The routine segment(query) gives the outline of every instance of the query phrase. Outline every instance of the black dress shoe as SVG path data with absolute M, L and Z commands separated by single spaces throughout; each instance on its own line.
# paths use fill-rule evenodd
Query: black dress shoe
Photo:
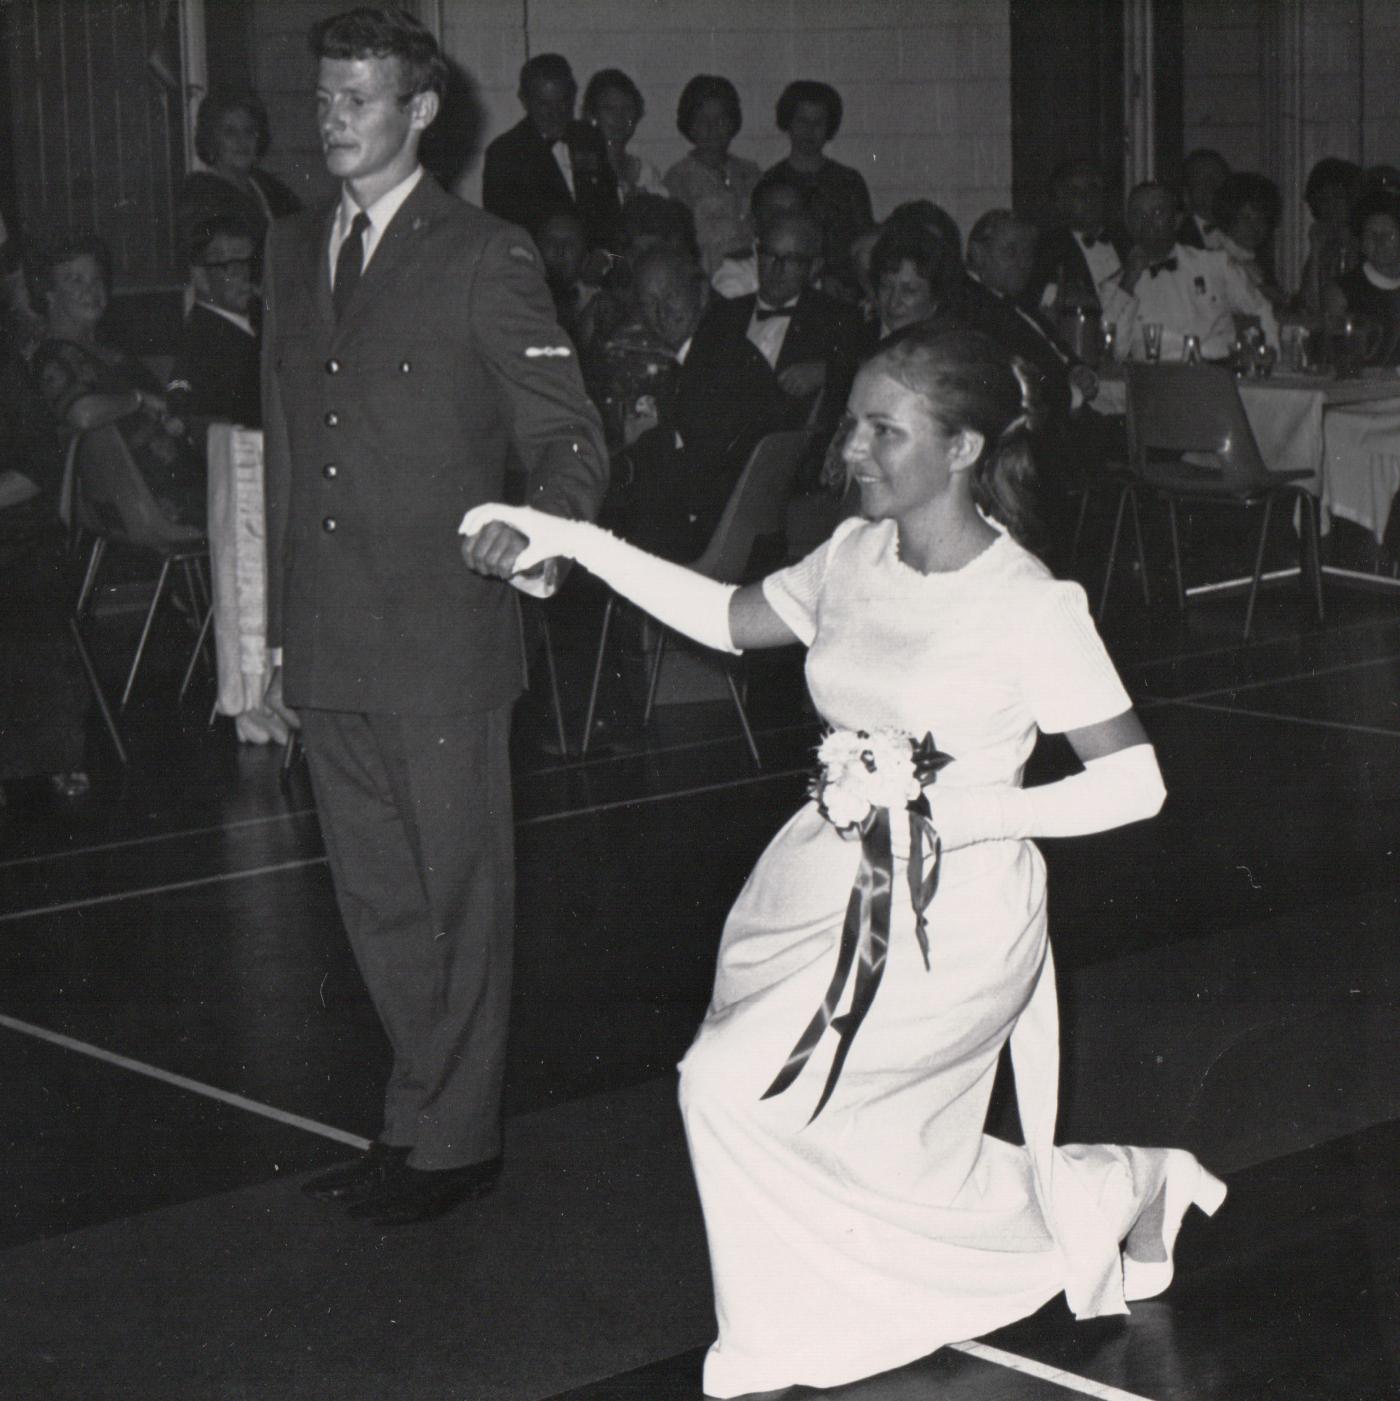
M 389 1145 L 376 1141 L 359 1158 L 310 1179 L 301 1186 L 302 1193 L 316 1200 L 351 1204 L 363 1201 L 382 1192 L 386 1186 L 407 1171 L 406 1162 L 410 1148 Z
M 348 1214 L 354 1218 L 370 1220 L 379 1225 L 391 1226 L 412 1224 L 442 1216 L 463 1202 L 483 1197 L 494 1189 L 501 1174 L 502 1159 L 498 1156 L 492 1159 L 458 1168 L 439 1170 L 421 1170 L 405 1166 L 399 1176 L 385 1184 L 382 1191 L 351 1206 Z

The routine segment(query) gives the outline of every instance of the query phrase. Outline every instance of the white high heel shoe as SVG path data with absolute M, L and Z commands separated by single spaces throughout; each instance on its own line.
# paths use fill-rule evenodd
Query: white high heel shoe
M 1226 1185 L 1206 1170 L 1191 1153 L 1173 1148 L 1168 1153 L 1161 1196 L 1162 1209 L 1161 1232 L 1162 1259 L 1153 1261 L 1136 1260 L 1125 1250 L 1123 1256 L 1124 1298 L 1129 1301 L 1145 1300 L 1161 1294 L 1171 1283 L 1174 1272 L 1173 1248 L 1188 1207 L 1195 1205 L 1208 1216 L 1214 1216 L 1228 1195 Z

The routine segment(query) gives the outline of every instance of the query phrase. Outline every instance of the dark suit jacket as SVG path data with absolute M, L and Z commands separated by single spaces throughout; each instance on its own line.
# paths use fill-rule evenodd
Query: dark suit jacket
M 289 704 L 347 711 L 446 714 L 486 710 L 509 702 L 520 689 L 519 649 L 509 587 L 471 572 L 461 560 L 457 527 L 466 508 L 502 497 L 507 456 L 514 449 L 529 476 L 529 503 L 570 517 L 592 517 L 607 485 L 607 462 L 598 415 L 585 396 L 575 356 L 557 326 L 536 251 L 520 231 L 445 193 L 426 173 L 387 228 L 339 325 L 333 314 L 327 253 L 334 201 L 277 223 L 269 235 L 263 365 L 268 539 L 269 645 L 284 647 L 284 689 Z
M 483 172 L 483 205 L 488 211 L 527 230 L 534 238 L 546 216 L 562 210 L 576 211 L 583 222 L 589 246 L 614 248 L 618 244 L 621 228 L 621 212 L 616 176 L 608 160 L 600 131 L 581 121 L 570 121 L 565 133 L 575 182 L 572 195 L 552 151 L 527 117 L 490 143 L 486 151 Z
M 172 413 L 181 418 L 223 420 L 247 427 L 261 428 L 259 340 L 200 302 L 195 304 L 184 324 L 166 397 Z
M 1036 373 L 1045 408 L 1057 419 L 1064 419 L 1069 413 L 1071 398 L 1069 379 L 1070 362 L 1054 343 L 1050 331 L 1033 313 L 1021 310 L 1009 300 L 971 277 L 966 277 L 962 286 L 956 313 L 964 322 L 986 333 L 1028 364 Z
M 1072 231 L 1066 226 L 1043 231 L 1037 244 L 1035 269 L 1021 304 L 1031 307 L 1038 306 L 1047 284 L 1064 282 L 1075 288 L 1081 288 L 1092 294 L 1095 290 L 1095 282 L 1087 260 Z M 1117 252 L 1120 262 L 1125 259 L 1131 243 L 1121 230 L 1109 228 L 1102 234 Z

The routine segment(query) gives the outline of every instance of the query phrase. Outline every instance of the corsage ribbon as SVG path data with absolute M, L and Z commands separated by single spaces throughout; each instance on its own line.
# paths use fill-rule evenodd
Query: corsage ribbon
M 816 1120 L 833 1093 L 855 1037 L 871 1007 L 884 975 L 890 935 L 892 896 L 894 882 L 890 809 L 873 806 L 859 825 L 861 859 L 846 910 L 834 973 L 819 1007 L 789 1053 L 784 1066 L 761 1098 L 765 1099 L 781 1094 L 797 1080 L 829 1026 L 839 1039 L 821 1096 L 808 1122 Z M 915 929 L 926 971 L 930 966 L 925 913 L 936 891 L 941 848 L 925 793 L 907 805 L 911 839 L 906 878 L 915 915 Z M 934 749 L 929 735 L 915 749 L 916 772 L 921 783 L 931 780 L 935 771 L 951 760 Z M 848 1010 L 839 1017 L 835 1014 L 854 968 L 855 982 Z

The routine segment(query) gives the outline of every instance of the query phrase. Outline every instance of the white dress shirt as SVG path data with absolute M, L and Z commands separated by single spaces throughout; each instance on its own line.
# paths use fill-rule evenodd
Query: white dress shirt
M 364 211 L 371 222 L 363 235 L 364 254 L 361 271 L 367 268 L 390 222 L 423 177 L 423 168 L 419 165 L 408 177 L 383 195 Z M 348 186 L 342 185 L 341 199 L 332 227 L 328 250 L 330 276 L 333 285 L 340 246 L 348 236 L 355 217 L 362 210 L 350 194 Z
M 760 319 L 758 313 L 760 309 L 767 309 L 761 300 L 756 300 L 754 312 L 747 331 L 747 338 L 764 356 L 771 368 L 775 370 L 791 321 L 791 314 L 780 316 L 770 316 Z
M 561 137 L 552 144 L 552 155 L 562 174 L 571 195 L 575 195 L 574 176 L 572 168 L 570 150 L 566 141 Z
M 1146 270 L 1139 276 L 1121 317 L 1116 320 L 1119 358 L 1145 359 L 1142 326 L 1156 322 L 1163 326 L 1161 359 L 1172 362 L 1183 358 L 1185 336 L 1197 336 L 1203 359 L 1224 359 L 1230 354 L 1236 335 L 1234 316 L 1245 315 L 1258 318 L 1268 344 L 1277 350 L 1279 343 L 1278 325 L 1271 306 L 1242 269 L 1222 251 L 1197 249 L 1178 244 L 1169 256 L 1176 261 L 1176 269 L 1160 268 L 1156 275 Z

